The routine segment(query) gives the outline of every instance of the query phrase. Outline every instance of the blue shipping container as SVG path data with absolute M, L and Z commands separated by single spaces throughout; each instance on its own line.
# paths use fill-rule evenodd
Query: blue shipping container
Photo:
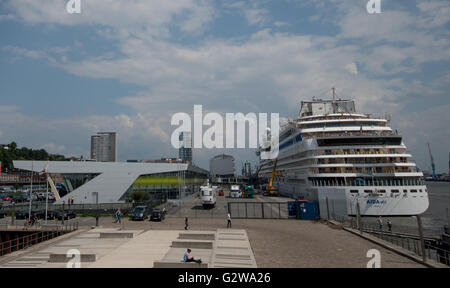
M 292 201 L 291 201 L 289 202 L 288 203 L 288 215 L 291 216 L 295 216 L 297 215 L 297 211 L 296 202 Z
M 299 204 L 298 202 L 297 213 L 297 218 L 304 220 L 315 220 L 319 219 L 319 213 L 318 206 L 316 202 L 300 202 Z

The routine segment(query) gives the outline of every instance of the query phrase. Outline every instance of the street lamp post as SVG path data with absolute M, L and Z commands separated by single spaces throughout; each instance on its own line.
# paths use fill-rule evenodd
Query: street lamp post
M 31 168 L 31 178 L 30 189 L 29 198 L 30 196 L 29 203 L 29 207 L 28 222 L 32 221 L 31 220 L 31 215 L 32 199 L 33 183 L 33 175 L 34 161 L 32 161 Z
M 93 193 L 96 197 L 96 227 L 100 226 L 99 225 L 99 215 L 98 200 L 98 192 L 93 192 L 92 195 Z

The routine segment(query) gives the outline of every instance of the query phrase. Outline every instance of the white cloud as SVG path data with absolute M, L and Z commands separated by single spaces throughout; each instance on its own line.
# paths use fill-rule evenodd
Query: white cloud
M 247 20 L 250 25 L 261 25 L 267 22 L 269 18 L 269 12 L 267 9 L 257 8 L 249 8 L 244 10 L 244 14 Z
M 66 152 L 65 149 L 66 149 L 64 145 L 57 145 L 53 143 L 47 143 L 49 144 L 45 144 L 41 147 L 44 149 L 48 152 L 53 154 L 57 154 Z
M 421 19 L 421 23 L 424 27 L 429 28 L 437 27 L 442 26 L 446 24 L 450 21 L 450 3 L 447 1 L 422 1 L 417 4 L 417 6 L 424 15 L 423 19 Z
M 67 25 L 88 25 L 97 24 L 125 31 L 132 34 L 137 34 L 141 33 L 151 36 L 160 36 L 167 35 L 168 25 L 177 17 L 181 17 L 182 21 L 179 21 L 179 27 L 185 31 L 195 31 L 211 21 L 214 10 L 212 5 L 209 0 L 173 0 L 169 1 L 143 0 L 126 1 L 116 0 L 98 0 L 82 1 L 82 12 L 79 14 L 70 14 L 66 12 L 65 1 L 55 0 L 14 0 L 7 3 L 8 7 L 15 12 L 19 18 L 26 22 L 33 23 L 47 23 Z
M 357 68 L 356 63 L 352 62 L 352 63 L 346 65 L 345 68 L 350 74 L 357 75 L 358 73 L 358 72 Z
M 0 16 L 0 22 L 2 21 L 6 21 L 15 20 L 16 18 L 16 16 L 12 14 L 3 14 L 1 15 Z

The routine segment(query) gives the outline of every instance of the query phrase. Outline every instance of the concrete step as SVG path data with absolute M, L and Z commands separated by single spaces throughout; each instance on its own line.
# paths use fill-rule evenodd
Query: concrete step
M 50 254 L 50 256 L 48 262 L 53 263 L 65 263 L 72 259 L 74 258 L 68 258 L 66 254 Z M 80 262 L 95 262 L 96 260 L 96 254 L 80 254 Z
M 179 235 L 179 239 L 183 239 L 198 240 L 215 240 L 215 233 L 180 233 Z
M 202 249 L 213 249 L 213 241 L 209 241 L 191 240 L 178 240 L 176 241 L 172 241 L 172 246 L 170 247 L 179 248 L 188 248 L 195 249 L 193 248 Z
M 194 268 L 207 268 L 209 267 L 208 263 L 201 263 L 201 264 L 189 262 L 187 263 L 181 261 L 179 262 L 168 262 L 160 261 L 156 261 L 153 263 L 153 267 L 156 268 L 185 268 L 189 269 Z
M 101 232 L 100 234 L 100 238 L 104 239 L 107 238 L 132 238 L 134 237 L 134 233 L 130 232 Z

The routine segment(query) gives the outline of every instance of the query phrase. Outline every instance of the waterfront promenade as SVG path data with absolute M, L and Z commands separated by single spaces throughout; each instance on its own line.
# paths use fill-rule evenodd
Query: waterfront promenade
M 246 232 L 257 268 L 365 268 L 370 259 L 365 256 L 369 249 L 379 249 L 381 256 L 381 268 L 416 268 L 424 266 L 341 229 L 320 222 L 304 221 L 288 219 L 233 219 L 232 224 L 234 230 Z M 162 222 L 134 222 L 124 218 L 122 224 L 114 224 L 111 217 L 102 217 L 100 221 L 101 230 L 94 230 L 90 229 L 95 223 L 94 218 L 78 218 L 69 221 L 79 221 L 81 230 L 72 235 L 67 235 L 59 241 L 55 239 L 50 243 L 43 243 L 29 249 L 8 255 L 8 261 L 0 260 L 0 267 L 29 267 L 25 263 L 35 263 L 29 268 L 61 267 L 61 263 L 55 264 L 48 263 L 48 252 L 57 247 L 62 254 L 69 248 L 86 247 L 89 253 L 98 255 L 96 261 L 81 267 L 153 267 L 153 262 L 164 258 L 171 248 L 171 242 L 184 232 L 184 218 L 167 218 Z M 190 218 L 191 232 L 200 231 L 217 231 L 217 229 L 226 229 L 226 219 Z M 138 236 L 131 239 L 100 239 L 97 234 L 103 229 L 107 231 L 123 229 L 122 232 L 130 231 Z M 182 259 L 181 249 L 178 256 Z M 33 258 L 40 261 L 33 262 Z

